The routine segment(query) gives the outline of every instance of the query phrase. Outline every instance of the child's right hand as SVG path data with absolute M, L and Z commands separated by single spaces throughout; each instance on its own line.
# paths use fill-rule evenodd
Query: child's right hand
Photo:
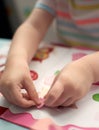
M 89 63 L 85 58 L 80 58 L 82 59 L 72 62 L 65 66 L 64 67 L 59 74 L 60 75 L 57 75 L 49 91 L 45 97 L 45 105 L 50 107 L 65 106 L 65 107 L 69 106 L 73 104 L 80 99 L 86 95 L 90 88 L 94 80 L 93 70 Z
M 39 105 L 40 103 L 39 99 L 33 84 L 30 74 L 29 68 L 27 63 L 19 59 L 17 60 L 11 61 L 7 66 L 1 77 L 0 84 L 0 91 L 9 102 L 22 107 L 29 107 L 35 105 Z M 26 93 L 22 93 L 21 90 L 24 89 L 26 90 Z

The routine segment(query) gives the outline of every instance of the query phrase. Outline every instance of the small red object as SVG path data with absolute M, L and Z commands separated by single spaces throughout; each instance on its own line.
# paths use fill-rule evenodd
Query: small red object
M 31 70 L 30 71 L 30 72 L 32 80 L 36 80 L 38 77 L 38 75 L 35 71 Z

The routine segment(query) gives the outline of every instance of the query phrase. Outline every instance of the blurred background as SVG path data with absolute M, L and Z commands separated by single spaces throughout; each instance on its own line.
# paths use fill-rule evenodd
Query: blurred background
M 0 0 L 0 38 L 6 38 L 11 39 L 14 33 L 17 28 L 29 15 L 35 4 L 37 0 Z M 48 32 L 46 38 L 46 40 L 51 40 L 55 38 L 56 37 L 55 34 L 54 30 L 52 28 L 54 27 L 51 27 Z

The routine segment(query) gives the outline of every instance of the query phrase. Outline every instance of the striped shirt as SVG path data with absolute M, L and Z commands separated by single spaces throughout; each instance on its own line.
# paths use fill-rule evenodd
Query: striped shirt
M 66 43 L 70 45 L 71 46 L 81 46 L 88 47 L 96 49 L 99 49 L 99 0 L 39 0 L 36 5 L 35 7 L 37 8 L 41 8 L 47 11 L 54 16 L 55 16 L 56 20 L 56 27 L 58 36 Z

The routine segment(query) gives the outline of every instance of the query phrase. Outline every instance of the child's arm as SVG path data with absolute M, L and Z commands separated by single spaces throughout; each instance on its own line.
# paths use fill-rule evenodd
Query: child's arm
M 84 57 L 76 61 L 74 61 L 64 67 L 60 73 L 56 78 L 54 81 L 52 86 L 48 93 L 45 97 L 45 105 L 48 106 L 55 107 L 60 105 L 63 106 L 68 106 L 74 103 L 78 100 L 82 98 L 82 97 L 86 95 L 90 88 L 92 84 L 98 81 L 99 81 L 99 59 L 98 61 L 99 56 L 99 52 L 97 52 L 92 54 L 91 54 Z
M 28 65 L 31 59 L 34 55 L 37 49 L 39 44 L 43 38 L 45 34 L 53 19 L 53 16 L 47 12 L 43 10 L 39 9 L 34 9 L 30 16 L 17 30 L 13 38 L 10 50 L 8 56 L 6 64 L 5 70 L 0 81 L 0 89 L 1 93 L 5 96 L 8 101 L 19 106 L 26 107 L 33 106 L 31 105 L 37 104 L 35 105 L 40 104 L 37 93 L 36 92 L 33 84 L 32 81 L 29 70 L 29 66 Z M 23 88 L 28 92 L 25 94 L 23 94 L 20 92 Z
M 35 53 L 37 49 L 39 44 L 44 37 L 45 34 L 53 19 L 53 16 L 51 15 L 47 12 L 41 9 L 35 9 L 31 14 L 27 20 L 18 28 L 13 38 L 12 45 L 10 50 L 9 57 L 13 55 L 18 55 L 18 54 L 22 56 L 23 54 L 25 58 L 25 60 L 27 60 L 29 62 L 31 58 L 32 58 Z

